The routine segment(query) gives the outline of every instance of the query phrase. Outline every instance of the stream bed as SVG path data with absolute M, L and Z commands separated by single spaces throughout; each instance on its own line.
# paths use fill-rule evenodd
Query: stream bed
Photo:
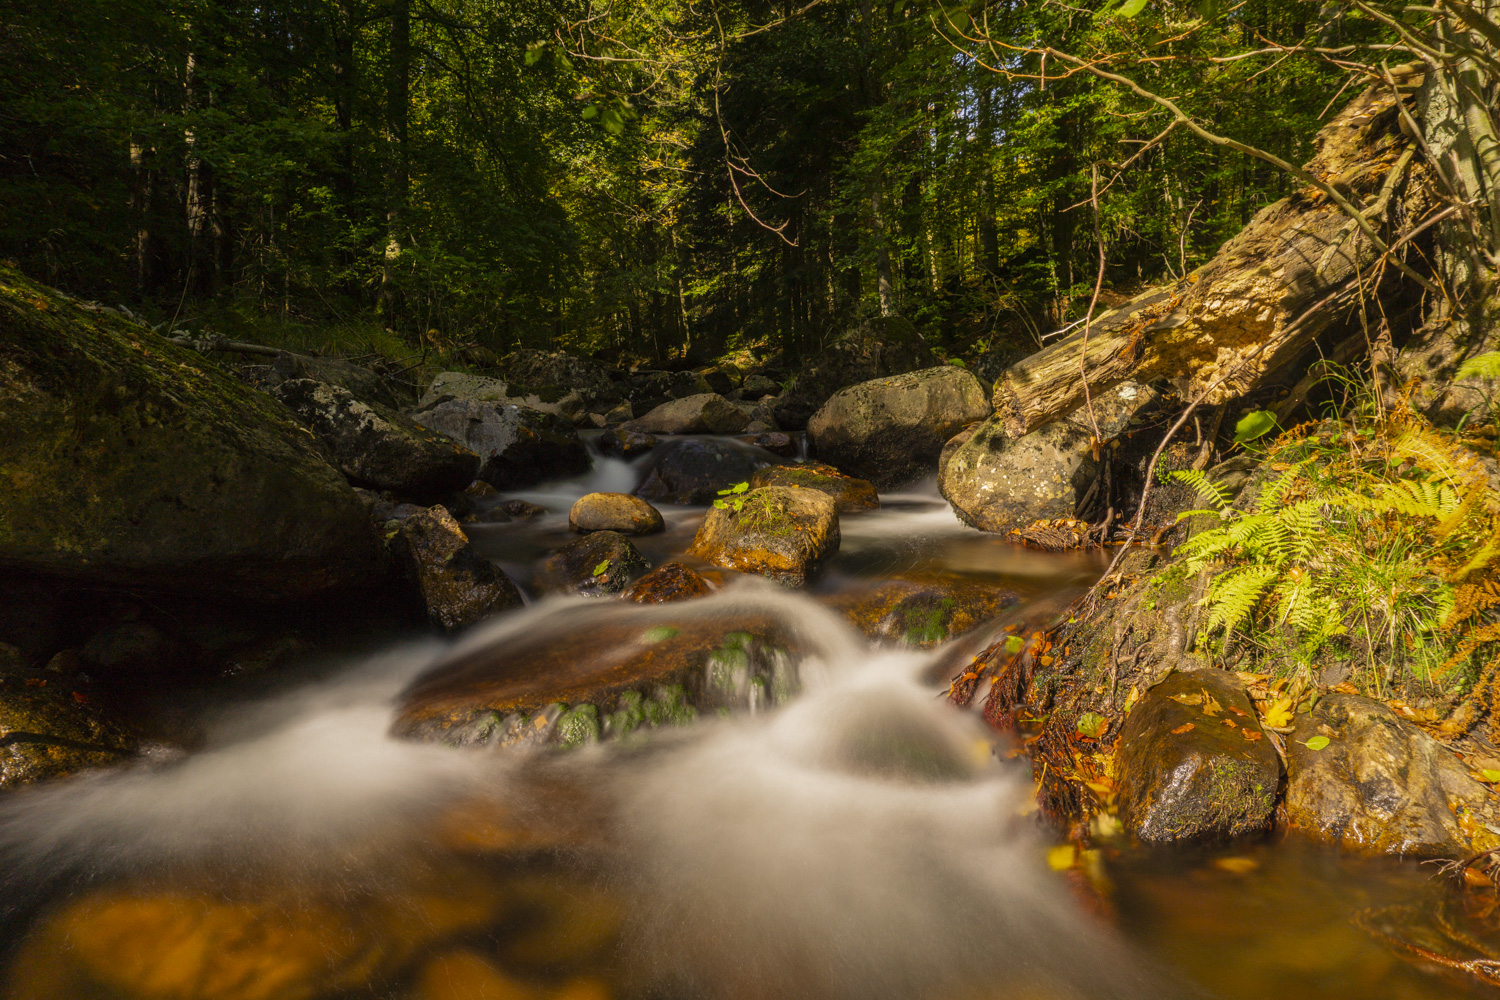
M 269 693 L 251 688 L 209 710 L 201 748 L 14 794 L 0 804 L 0 901 L 5 939 L 0 999 L 23 1000 L 313 1000 L 371 996 L 418 1000 L 673 1000 L 677 998 L 968 998 L 1027 1000 L 1184 997 L 1411 1000 L 1500 995 L 1460 975 L 1412 961 L 1434 913 L 1479 956 L 1500 953 L 1495 921 L 1425 864 L 1352 858 L 1287 836 L 1204 851 L 1101 851 L 1091 891 L 1050 870 L 1025 764 L 997 758 L 984 725 L 941 699 L 949 676 L 1003 626 L 1045 619 L 1084 591 L 1104 568 L 1098 554 L 1043 555 L 964 527 L 927 483 L 841 520 L 841 550 L 808 592 L 789 592 L 757 580 L 734 580 L 695 604 L 701 616 L 767 615 L 798 640 L 800 693 L 780 703 L 558 753 L 463 749 L 391 737 L 393 706 L 416 679 L 458 650 L 593 628 L 616 602 L 542 598 L 452 640 L 414 634 Z M 1018 600 L 993 622 L 929 649 L 867 637 L 836 610 L 840 598 L 882 581 L 917 577 L 977 581 L 1011 590 Z M 640 465 L 599 457 L 587 477 L 509 494 L 548 509 L 533 520 L 470 526 L 472 543 L 526 588 L 535 559 L 568 539 L 567 508 L 586 491 L 632 489 Z M 635 541 L 653 565 L 682 555 L 704 508 L 663 506 L 667 530 Z

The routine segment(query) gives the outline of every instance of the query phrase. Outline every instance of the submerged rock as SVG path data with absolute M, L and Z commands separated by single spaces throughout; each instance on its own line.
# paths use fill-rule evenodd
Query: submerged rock
M 656 447 L 658 439 L 651 434 L 619 427 L 607 431 L 599 437 L 599 448 L 605 454 L 630 458 Z
M 834 500 L 840 514 L 879 508 L 880 504 L 875 487 L 869 481 L 844 475 L 832 466 L 819 463 L 772 466 L 757 470 L 749 481 L 750 487 L 777 486 L 799 487 L 824 493 Z
M 92 706 L 85 692 L 74 693 L 66 676 L 40 678 L 8 677 L 0 681 L 0 790 L 88 769 L 116 765 L 134 755 L 140 747 L 136 736 Z
M 624 534 L 643 535 L 661 532 L 665 526 L 661 513 L 644 500 L 631 494 L 597 492 L 585 495 L 575 502 L 569 513 L 569 524 L 572 530 L 582 533 L 598 531 L 616 531 Z
M 1238 678 L 1221 669 L 1175 671 L 1141 698 L 1123 724 L 1117 744 L 1115 779 L 1120 789 L 1121 817 L 1128 832 L 1148 843 L 1225 839 L 1266 830 L 1271 826 L 1280 782 L 1280 760 L 1260 727 L 1254 707 Z
M 525 406 L 444 398 L 412 412 L 417 423 L 465 445 L 484 460 L 478 476 L 502 489 L 585 472 L 591 466 L 586 449 L 573 427 L 563 419 Z
M 522 599 L 514 583 L 500 570 L 474 552 L 460 526 L 444 507 L 435 506 L 402 519 L 397 529 L 410 574 L 416 582 L 429 620 L 449 630 L 464 628 L 501 611 L 521 605 Z
M 601 596 L 620 592 L 630 585 L 631 581 L 651 567 L 624 535 L 612 530 L 598 530 L 568 542 L 550 555 L 538 567 L 534 582 L 540 593 L 570 593 L 588 596 Z
M 505 632 L 496 640 L 470 642 L 414 682 L 401 697 L 393 733 L 399 736 L 461 744 L 584 743 L 628 734 L 642 727 L 678 725 L 694 720 L 700 710 L 751 704 L 766 705 L 786 696 L 796 687 L 790 654 L 797 648 L 791 633 L 774 616 L 731 611 L 694 601 L 662 607 L 646 607 L 629 602 L 562 609 L 538 627 Z
M 808 432 L 820 459 L 884 487 L 894 486 L 935 470 L 945 442 L 966 425 L 989 415 L 990 405 L 984 388 L 972 374 L 952 366 L 942 366 L 861 383 L 843 390 L 831 397 L 808 422 Z
M 296 379 L 283 382 L 271 392 L 326 444 L 338 468 L 355 483 L 378 490 L 389 490 L 401 496 L 434 500 L 460 490 L 473 481 L 480 467 L 479 455 L 448 437 L 430 430 L 401 414 L 382 405 L 362 403 L 346 389 L 308 379 Z
M 739 408 L 717 393 L 702 393 L 662 403 L 644 415 L 623 425 L 623 429 L 655 434 L 735 434 L 744 430 L 749 421 L 748 416 Z
M 701 575 L 679 562 L 668 562 L 640 578 L 625 594 L 626 598 L 637 603 L 652 604 L 662 604 L 708 596 L 712 593 L 712 588 Z
M 106 310 L 89 307 L 0 267 L 0 495 L 0 568 L 134 587 L 263 600 L 300 598 L 331 589 L 363 586 L 379 576 L 379 551 L 363 505 L 340 473 L 326 461 L 321 444 L 276 401 L 229 376 L 200 356 Z
M 842 612 L 858 630 L 871 639 L 884 639 L 927 648 L 968 633 L 1018 602 L 1015 592 L 983 581 L 956 577 L 891 580 L 841 593 L 826 599 L 828 605 Z
M 947 452 L 940 470 L 939 489 L 961 519 L 982 530 L 998 532 L 1024 526 L 1036 520 L 1073 517 L 1099 471 L 1090 446 L 1093 431 L 1087 415 L 1080 410 L 1015 440 L 1007 436 L 999 417 L 990 417 Z M 1129 382 L 1095 398 L 1095 416 L 1105 442 L 1123 432 L 1133 416 L 1157 398 L 1154 390 Z
M 802 586 L 838 548 L 840 542 L 838 512 L 834 500 L 823 492 L 795 487 L 762 487 L 728 499 L 725 507 L 709 509 L 696 535 L 689 553 L 716 566 L 765 576 L 789 586 Z
M 774 463 L 776 458 L 762 450 L 733 441 L 690 438 L 672 442 L 660 448 L 655 461 L 634 493 L 649 500 L 682 504 L 705 504 L 714 501 L 720 492 L 742 482 L 747 482 L 756 470 Z
M 1488 792 L 1450 752 L 1381 702 L 1354 695 L 1330 694 L 1319 701 L 1312 712 L 1298 716 L 1294 733 L 1287 743 L 1287 815 L 1289 823 L 1318 839 L 1361 852 L 1456 858 L 1470 852 L 1471 837 L 1464 832 L 1464 814 L 1474 815 L 1487 808 Z M 1320 736 L 1328 743 L 1315 750 L 1307 744 Z

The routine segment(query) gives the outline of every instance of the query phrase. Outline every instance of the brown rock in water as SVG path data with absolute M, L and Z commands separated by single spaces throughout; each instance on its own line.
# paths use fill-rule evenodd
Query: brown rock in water
M 1014 592 L 982 581 L 957 577 L 944 577 L 933 579 L 896 579 L 835 595 L 825 600 L 828 605 L 842 612 L 857 629 L 872 639 L 886 639 L 926 648 L 970 632 L 1017 602 L 1018 598 Z
M 819 458 L 882 486 L 894 486 L 935 470 L 944 444 L 965 425 L 988 417 L 991 408 L 984 388 L 970 372 L 951 366 L 941 366 L 853 385 L 833 395 L 808 421 L 808 432 Z
M 622 425 L 622 429 L 659 434 L 735 434 L 744 430 L 749 421 L 748 416 L 732 403 L 717 393 L 701 393 L 662 403 L 644 415 Z
M 554 594 L 572 593 L 590 596 L 600 596 L 617 593 L 625 589 L 633 579 L 650 568 L 649 564 L 626 538 L 616 531 L 599 530 L 566 543 L 542 561 L 537 570 L 534 582 L 538 592 Z
M 41 682 L 13 676 L 0 681 L 0 789 L 26 784 L 86 769 L 116 765 L 134 755 L 140 746 L 135 736 L 92 706 L 85 691 L 75 694 L 66 676 L 55 676 Z
M 1298 715 L 1294 734 L 1287 742 L 1287 815 L 1290 824 L 1318 839 L 1355 851 L 1437 857 L 1457 857 L 1470 852 L 1470 837 L 1465 834 L 1454 807 L 1480 816 L 1492 808 L 1488 792 L 1453 754 L 1380 702 L 1354 695 L 1330 694 L 1319 701 L 1311 713 Z M 1317 736 L 1329 741 L 1316 751 L 1306 745 Z
M 659 511 L 644 500 L 629 494 L 605 492 L 595 492 L 581 497 L 572 507 L 569 514 L 569 527 L 576 532 L 612 531 L 635 535 L 653 534 L 664 530 L 664 521 Z
M 694 720 L 699 709 L 778 701 L 796 686 L 789 655 L 798 648 L 788 628 L 769 615 L 728 612 L 692 601 L 662 609 L 621 602 L 598 606 L 563 608 L 542 627 L 504 635 L 495 642 L 460 649 L 411 684 L 402 696 L 392 731 L 397 736 L 457 744 L 582 743 L 626 734 L 640 727 L 682 724 Z
M 880 504 L 875 487 L 869 481 L 844 475 L 832 466 L 820 463 L 773 466 L 757 470 L 748 482 L 751 487 L 777 486 L 798 487 L 815 490 L 827 494 L 834 500 L 840 514 L 878 508 Z
M 47 916 L 19 949 L 8 972 L 6 995 L 20 1000 L 121 997 L 137 1000 L 306 1000 L 369 990 L 373 984 L 388 982 L 429 944 L 492 924 L 503 911 L 503 900 L 488 881 L 466 867 L 364 897 L 344 891 L 318 895 L 314 889 L 274 887 L 244 894 L 202 895 L 170 888 L 104 890 L 82 898 Z
M 600 437 L 598 443 L 600 450 L 605 454 L 629 458 L 650 450 L 658 445 L 658 439 L 651 434 L 622 427 L 606 431 Z
M 760 574 L 789 586 L 802 586 L 837 549 L 840 541 L 837 505 L 826 493 L 797 487 L 763 487 L 726 499 L 726 507 L 709 509 L 699 529 L 689 553 L 714 565 L 742 572 Z
M 787 433 L 779 431 L 764 431 L 753 435 L 748 442 L 753 445 L 764 449 L 782 457 L 795 457 L 797 452 L 797 445 Z
M 474 552 L 460 526 L 444 507 L 435 506 L 400 521 L 398 530 L 411 575 L 417 583 L 429 620 L 451 630 L 471 625 L 495 613 L 521 605 L 521 597 L 513 582 L 500 570 Z
M 642 577 L 626 592 L 625 597 L 637 603 L 650 604 L 662 604 L 708 596 L 713 590 L 701 575 L 679 562 L 668 562 Z
M 1125 720 L 1117 744 L 1115 779 L 1120 788 L 1121 818 L 1128 832 L 1149 843 L 1223 839 L 1266 830 L 1271 826 L 1280 780 L 1280 760 L 1260 727 L 1253 705 L 1239 680 L 1225 670 L 1175 671 L 1144 696 Z

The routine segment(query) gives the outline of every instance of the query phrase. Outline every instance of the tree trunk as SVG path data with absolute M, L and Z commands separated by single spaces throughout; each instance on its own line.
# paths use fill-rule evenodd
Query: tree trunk
M 1184 396 L 1216 404 L 1241 395 L 1304 352 L 1314 337 L 1357 317 L 1360 302 L 1402 288 L 1392 268 L 1379 267 L 1377 248 L 1333 202 L 1315 189 L 1307 188 L 1264 209 L 1208 263 L 1177 282 L 1147 290 L 1119 308 L 1100 314 L 1088 326 L 1086 350 L 1084 327 L 1009 368 L 994 387 L 994 406 L 1012 435 L 1027 433 L 1083 404 L 1086 384 L 1095 396 L 1125 381 L 1172 379 Z M 1318 134 L 1318 153 L 1306 169 L 1337 184 L 1377 224 L 1388 221 L 1388 245 L 1414 233 L 1434 211 L 1424 162 L 1414 160 L 1408 138 L 1402 133 L 1395 99 L 1373 87 L 1352 102 Z M 1372 303 L 1366 314 L 1379 316 Z
M 409 188 L 408 122 L 411 52 L 410 23 L 410 0 L 392 0 L 387 95 L 387 115 L 389 158 L 389 189 L 387 193 L 387 238 L 382 288 L 383 310 L 389 323 L 394 324 L 395 302 L 395 266 L 401 253 Z

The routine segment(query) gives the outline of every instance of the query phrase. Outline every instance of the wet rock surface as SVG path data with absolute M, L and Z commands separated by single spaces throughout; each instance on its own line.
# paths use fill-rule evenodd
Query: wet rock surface
M 542 561 L 537 568 L 534 584 L 539 592 L 549 594 L 569 593 L 590 596 L 599 596 L 618 593 L 628 587 L 632 581 L 650 568 L 649 564 L 624 535 L 612 530 L 598 530 L 566 543 Z
M 444 435 L 472 450 L 482 459 L 479 477 L 502 489 L 585 472 L 590 466 L 587 450 L 571 425 L 561 418 L 525 406 L 449 398 L 443 398 L 413 411 L 413 419 L 424 427 Z
M 663 564 L 637 580 L 625 594 L 626 598 L 637 603 L 650 604 L 661 604 L 709 596 L 712 592 L 712 588 L 702 575 L 681 563 L 676 561 Z
M 740 408 L 717 393 L 702 393 L 662 403 L 642 416 L 622 425 L 622 429 L 653 434 L 734 434 L 743 431 L 749 422 L 749 417 Z
M 114 766 L 134 755 L 140 747 L 135 735 L 93 706 L 89 694 L 75 688 L 64 675 L 0 678 L 0 790 L 93 768 Z
M 1090 447 L 1092 427 L 1085 412 L 1077 411 L 1016 440 L 1007 436 L 998 417 L 988 418 L 946 453 L 939 479 L 939 489 L 961 519 L 982 530 L 1000 532 L 1024 526 L 1036 520 L 1072 517 L 1099 472 Z M 1124 431 L 1132 417 L 1157 398 L 1154 390 L 1132 383 L 1127 383 L 1095 398 L 1095 414 L 1102 437 L 1107 441 Z
M 0 267 L 0 494 L 6 498 L 0 524 L 0 568 L 203 596 L 216 593 L 261 601 L 287 599 L 365 585 L 379 576 L 379 548 L 358 498 L 340 473 L 326 461 L 322 445 L 275 400 L 241 383 L 193 351 L 173 345 L 146 328 L 69 298 Z
M 693 601 L 657 608 L 622 602 L 595 609 L 575 609 L 564 613 L 558 627 L 541 634 L 506 633 L 493 640 L 468 644 L 414 682 L 402 696 L 392 732 L 399 736 L 461 744 L 583 743 L 625 735 L 639 729 L 688 723 L 706 708 L 750 703 L 769 704 L 794 690 L 795 678 L 787 652 L 797 648 L 794 639 L 776 619 L 762 614 L 728 613 Z
M 944 444 L 966 425 L 989 415 L 990 404 L 983 386 L 972 374 L 950 365 L 860 383 L 836 393 L 808 421 L 808 433 L 818 456 L 847 473 L 867 479 L 883 487 L 895 486 L 935 470 Z
M 837 505 L 826 493 L 796 487 L 761 487 L 728 499 L 724 508 L 709 509 L 696 535 L 689 553 L 714 565 L 742 572 L 759 574 L 789 586 L 802 586 L 837 549 L 840 541 Z
M 435 506 L 406 517 L 394 528 L 400 543 L 397 549 L 404 561 L 407 573 L 415 582 L 428 618 L 434 623 L 451 630 L 466 627 L 500 611 L 520 606 L 522 599 L 514 583 L 500 570 L 474 552 L 460 526 L 444 507 Z
M 634 493 L 651 501 L 684 504 L 707 504 L 716 499 L 720 491 L 749 480 L 755 470 L 776 463 L 776 457 L 756 448 L 731 441 L 688 438 L 662 446 L 655 461 Z
M 599 437 L 599 447 L 604 454 L 630 458 L 650 450 L 658 445 L 658 439 L 650 434 L 620 427 L 608 430 Z
M 988 582 L 954 577 L 890 580 L 838 594 L 826 600 L 828 605 L 843 613 L 860 632 L 870 638 L 929 648 L 970 632 L 994 618 L 1020 600 L 1013 591 Z
M 783 457 L 797 457 L 797 444 L 789 434 L 781 431 L 759 431 L 750 438 L 748 443 Z
M 665 525 L 661 513 L 644 500 L 630 494 L 601 492 L 587 494 L 574 503 L 569 514 L 569 525 L 572 530 L 582 533 L 606 530 L 635 535 L 653 534 L 662 531 Z
M 347 389 L 308 379 L 296 379 L 283 382 L 271 392 L 325 443 L 337 467 L 355 483 L 379 490 L 388 490 L 405 497 L 434 500 L 465 488 L 476 476 L 480 466 L 479 455 L 450 438 L 430 430 L 390 408 L 358 401 Z
M 750 487 L 779 486 L 796 487 L 815 490 L 826 494 L 833 499 L 840 514 L 880 508 L 879 500 L 875 486 L 866 480 L 847 476 L 832 466 L 820 463 L 772 466 L 757 470 L 749 480 Z
M 1475 812 L 1487 799 L 1486 790 L 1449 751 L 1382 703 L 1356 695 L 1331 694 L 1320 700 L 1311 713 L 1298 716 L 1294 733 L 1287 743 L 1287 812 L 1289 824 L 1316 838 L 1359 852 L 1451 857 L 1469 853 L 1469 837 L 1460 816 Z M 1307 745 L 1318 736 L 1329 741 L 1317 750 Z
M 1121 817 L 1128 832 L 1144 842 L 1161 844 L 1185 841 L 1220 840 L 1268 830 L 1272 822 L 1281 776 L 1280 758 L 1261 729 L 1253 705 L 1239 680 L 1225 670 L 1206 669 L 1174 672 L 1149 690 L 1127 716 L 1119 735 L 1114 778 L 1120 789 Z

